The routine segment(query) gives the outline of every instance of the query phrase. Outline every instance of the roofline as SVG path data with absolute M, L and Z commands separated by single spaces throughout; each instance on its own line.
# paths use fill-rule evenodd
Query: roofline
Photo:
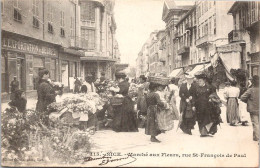
M 196 5 L 194 5 L 181 19 L 176 23 L 175 28 L 177 26 L 185 19 L 196 9 Z

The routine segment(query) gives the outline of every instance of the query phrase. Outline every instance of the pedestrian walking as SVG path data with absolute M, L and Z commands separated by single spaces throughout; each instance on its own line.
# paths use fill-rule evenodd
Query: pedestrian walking
M 240 114 L 242 126 L 248 126 L 248 124 L 250 120 L 250 114 L 247 112 L 246 107 L 246 103 L 245 103 L 240 99 L 241 97 L 246 91 L 247 90 L 246 85 L 243 81 L 241 84 L 240 82 L 240 86 L 239 90 L 240 88 L 239 101 L 238 99 L 239 105 L 239 109 L 240 113 L 238 114 Z
M 259 76 L 253 76 L 252 83 L 252 87 L 247 90 L 241 97 L 241 100 L 246 103 L 247 103 L 247 110 L 250 114 L 251 120 L 253 127 L 253 139 L 254 141 L 258 141 L 259 139 Z
M 14 100 L 15 98 L 15 93 L 19 88 L 19 81 L 17 81 L 17 77 L 15 75 L 13 79 L 14 80 L 12 80 L 10 85 L 11 87 L 11 91 L 10 100 Z
M 179 92 L 178 86 L 174 84 L 176 84 L 176 80 L 177 79 L 173 78 L 171 79 L 171 83 L 168 85 L 170 93 L 169 98 L 169 100 L 168 100 L 170 104 L 172 111 L 173 115 L 173 119 L 175 120 L 179 120 L 179 112 L 176 105 L 176 96 Z
M 147 108 L 148 106 L 147 113 L 147 121 L 145 129 L 145 134 L 147 135 L 151 135 L 150 141 L 153 142 L 161 142 L 155 137 L 158 136 L 161 132 L 161 130 L 159 128 L 158 123 L 156 118 L 156 114 L 158 110 L 158 107 L 166 107 L 166 103 L 163 103 L 160 98 L 160 96 L 156 92 L 159 85 L 159 84 L 151 82 L 150 81 L 149 89 L 150 91 L 147 96 Z
M 239 111 L 239 108 L 238 99 L 240 91 L 238 87 L 236 87 L 237 82 L 235 81 L 231 81 L 231 87 L 228 88 L 225 93 L 225 98 L 227 101 L 227 106 L 226 110 L 227 122 L 228 123 L 232 126 L 234 126 L 241 122 Z
M 143 75 L 142 75 L 138 78 L 140 79 L 140 83 L 138 87 L 137 104 L 137 110 L 139 111 L 138 115 L 139 125 L 140 128 L 144 128 L 145 127 L 145 123 L 143 119 L 144 118 L 146 117 L 147 113 L 147 105 L 146 100 L 149 84 L 150 83 L 146 82 L 147 78 Z
M 183 132 L 187 134 L 192 135 L 191 129 L 194 129 L 194 125 L 196 124 L 195 113 L 195 102 L 194 97 L 196 86 L 196 85 L 194 82 L 194 76 L 192 75 L 185 75 L 186 80 L 187 82 L 182 84 L 180 88 L 179 96 L 181 97 L 180 106 L 181 119 L 180 128 Z
M 198 80 L 198 85 L 195 90 L 194 96 L 195 104 L 197 119 L 201 136 L 202 137 L 206 137 L 210 135 L 208 134 L 215 134 L 217 130 L 212 130 L 215 129 L 217 128 L 215 127 L 211 127 L 214 126 L 214 119 L 212 116 L 212 114 L 210 102 L 210 98 L 209 96 L 214 92 L 210 86 L 206 83 L 207 79 L 207 76 L 204 74 L 199 74 L 201 75 L 196 75 L 196 77 Z

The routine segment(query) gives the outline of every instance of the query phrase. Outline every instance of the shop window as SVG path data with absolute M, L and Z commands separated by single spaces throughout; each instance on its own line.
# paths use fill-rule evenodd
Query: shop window
M 49 21 L 48 26 L 48 32 L 52 34 L 53 34 L 53 27 L 51 23 Z
M 51 80 L 55 81 L 56 79 L 56 60 L 55 59 L 51 59 L 50 66 L 50 76 Z
M 64 28 L 60 28 L 60 35 L 61 37 L 65 37 L 65 32 Z
M 38 28 L 39 28 L 39 21 L 34 15 L 33 17 L 33 27 Z
M 6 81 L 7 81 L 6 76 L 6 58 L 2 56 L 1 59 L 1 88 L 2 92 L 7 92 Z
M 39 78 L 38 74 L 39 70 L 39 68 L 43 68 L 44 66 L 44 58 L 34 57 L 33 60 L 33 89 L 36 90 L 37 90 L 38 86 Z

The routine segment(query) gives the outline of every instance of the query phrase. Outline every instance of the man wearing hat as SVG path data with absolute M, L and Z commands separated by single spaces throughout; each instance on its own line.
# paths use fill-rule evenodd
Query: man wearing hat
M 17 77 L 15 75 L 12 82 L 11 80 L 11 85 L 10 83 L 11 89 L 11 94 L 10 99 L 13 100 L 15 99 L 15 93 L 19 88 L 19 81 L 17 81 Z
M 180 111 L 182 119 L 182 123 L 181 123 L 180 127 L 184 133 L 186 133 L 190 135 L 192 135 L 191 130 L 192 129 L 194 128 L 195 122 L 195 108 L 194 104 L 195 100 L 194 99 L 194 95 L 196 88 L 196 86 L 194 82 L 194 76 L 190 74 L 184 75 L 187 82 L 182 84 L 180 88 L 179 95 L 181 99 L 180 104 Z
M 88 93 L 92 92 L 96 92 L 96 90 L 95 86 L 93 82 L 93 78 L 92 74 L 88 74 L 86 78 L 85 77 L 85 82 L 82 84 L 86 86 L 87 90 L 84 92 Z M 84 86 L 83 88 L 85 88 Z
M 214 118 L 212 118 L 212 112 L 210 104 L 210 95 L 215 92 L 212 88 L 213 87 L 209 86 L 206 82 L 207 80 L 207 76 L 204 74 L 199 74 L 201 75 L 196 75 L 196 77 L 198 80 L 198 85 L 195 92 L 194 97 L 196 110 L 197 118 L 198 123 L 201 136 L 201 137 L 205 137 L 209 135 L 210 134 L 214 135 L 217 131 L 217 127 L 214 126 Z
M 145 81 L 148 79 L 143 75 L 140 75 L 139 80 L 140 78 L 140 85 L 138 87 L 137 105 L 137 110 L 140 112 L 138 113 L 139 119 L 139 127 L 144 127 L 144 123 L 142 122 L 141 121 L 141 116 L 146 116 L 147 112 L 147 109 L 146 98 L 149 85 L 149 83 Z
M 101 72 L 100 83 L 102 83 L 106 80 L 105 76 L 105 72 Z

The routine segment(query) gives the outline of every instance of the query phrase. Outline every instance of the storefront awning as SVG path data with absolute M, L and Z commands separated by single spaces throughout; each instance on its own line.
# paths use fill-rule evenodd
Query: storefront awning
M 170 73 L 169 77 L 179 77 L 183 72 L 183 68 L 177 68 L 179 69 L 175 69 Z
M 82 57 L 81 58 L 80 57 L 81 61 L 105 61 L 112 62 L 116 62 L 116 60 L 111 58 L 106 57 L 102 57 L 94 56 L 93 57 L 88 56 L 86 57 Z
M 188 73 L 192 75 L 193 75 L 193 76 L 198 74 L 198 73 L 202 72 L 207 69 L 211 66 L 211 63 L 208 63 L 204 64 L 197 65 Z

